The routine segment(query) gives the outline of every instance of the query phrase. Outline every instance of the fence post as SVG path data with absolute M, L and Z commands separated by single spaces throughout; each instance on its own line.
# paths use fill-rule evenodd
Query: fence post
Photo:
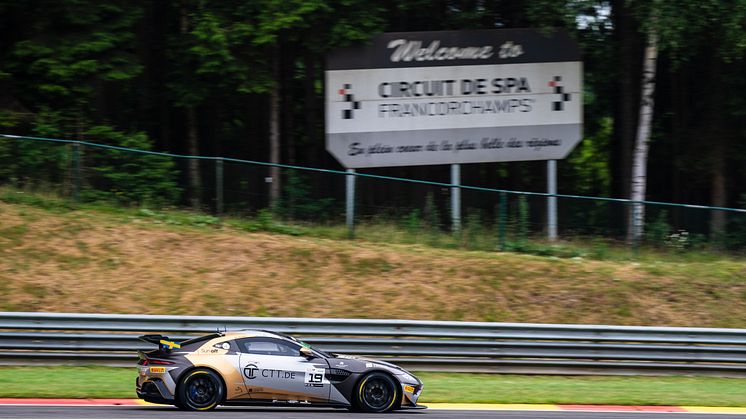
M 354 221 L 355 199 L 355 169 L 347 169 L 346 182 L 346 223 L 348 231 L 348 239 L 354 239 Z
M 79 141 L 75 141 L 72 145 L 73 173 L 73 198 L 76 202 L 80 202 L 81 176 L 81 145 Z
M 631 233 L 628 238 L 631 242 L 633 250 L 633 254 L 636 258 L 640 255 L 641 238 L 643 227 L 641 224 L 642 215 L 642 211 L 644 211 L 644 204 L 637 202 L 633 202 L 627 205 L 629 206 L 628 212 L 629 222 L 631 225 L 630 229 Z
M 499 205 L 499 216 L 498 220 L 499 240 L 499 248 L 502 252 L 506 250 L 506 235 L 507 201 L 507 194 L 504 192 L 500 192 Z
M 224 163 L 222 158 L 218 158 L 215 160 L 216 180 L 216 216 L 221 217 L 223 213 L 224 209 L 224 202 L 223 167 Z

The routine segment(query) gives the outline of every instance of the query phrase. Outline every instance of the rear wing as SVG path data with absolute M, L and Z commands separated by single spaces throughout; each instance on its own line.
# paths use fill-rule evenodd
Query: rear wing
M 168 336 L 164 336 L 159 334 L 148 334 L 137 337 L 140 340 L 148 343 L 157 344 L 160 350 L 164 352 L 169 353 L 174 349 L 180 349 L 181 345 L 178 343 L 169 339 Z

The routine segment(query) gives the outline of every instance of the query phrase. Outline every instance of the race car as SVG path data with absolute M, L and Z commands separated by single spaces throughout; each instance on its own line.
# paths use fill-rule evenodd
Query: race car
M 138 397 L 152 403 L 173 405 L 186 410 L 210 410 L 219 405 L 284 405 L 340 407 L 363 412 L 387 412 L 395 409 L 418 408 L 417 402 L 424 385 L 417 377 L 397 366 L 387 362 L 328 353 L 314 348 L 289 335 L 260 330 L 243 330 L 216 333 L 179 342 L 158 334 L 140 336 L 140 340 L 158 345 L 158 349 L 147 352 L 139 351 L 138 374 L 136 381 L 136 390 Z

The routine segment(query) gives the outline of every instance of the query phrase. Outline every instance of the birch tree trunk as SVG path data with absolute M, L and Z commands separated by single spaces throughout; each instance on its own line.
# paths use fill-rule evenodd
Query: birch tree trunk
M 279 53 L 279 45 L 273 50 L 273 74 L 277 84 L 275 88 L 270 91 L 270 124 L 269 128 L 270 132 L 270 163 L 278 164 L 280 160 L 280 88 Z M 276 166 L 270 166 L 269 173 L 271 179 L 270 190 L 270 208 L 274 208 L 279 202 L 281 187 L 280 168 Z
M 633 155 L 630 191 L 630 200 L 635 201 L 645 200 L 648 151 L 654 105 L 655 80 L 658 51 L 658 36 L 656 30 L 653 26 L 648 36 L 643 65 L 643 74 L 641 99 L 637 133 Z M 630 219 L 627 237 L 629 243 L 638 244 L 644 231 L 645 211 L 644 204 L 638 203 L 633 203 L 630 213 Z

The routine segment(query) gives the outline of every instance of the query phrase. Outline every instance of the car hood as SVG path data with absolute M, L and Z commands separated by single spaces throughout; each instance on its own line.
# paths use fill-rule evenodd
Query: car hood
M 384 361 L 363 357 L 341 354 L 335 354 L 337 359 L 344 359 L 353 360 L 366 363 L 370 363 L 382 366 L 401 371 L 406 372 L 404 369 L 394 364 Z

